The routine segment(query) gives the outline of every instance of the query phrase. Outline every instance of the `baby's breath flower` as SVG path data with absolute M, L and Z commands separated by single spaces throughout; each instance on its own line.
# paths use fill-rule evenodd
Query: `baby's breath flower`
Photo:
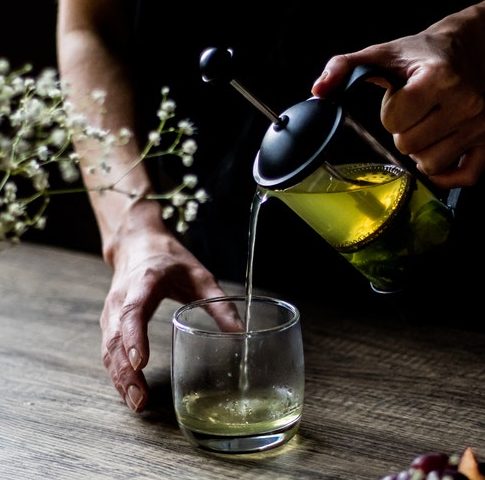
M 165 206 L 162 211 L 162 217 L 165 221 L 166 220 L 173 217 L 175 210 L 173 206 L 169 205 L 167 206 Z
M 29 161 L 24 165 L 24 172 L 26 176 L 30 178 L 36 175 L 38 172 L 40 168 L 39 163 L 34 159 Z
M 176 207 L 182 206 L 187 200 L 187 196 L 184 193 L 178 192 L 172 196 L 172 204 Z
M 188 222 L 194 221 L 197 215 L 198 209 L 199 204 L 195 201 L 191 200 L 187 202 L 186 207 L 184 214 L 184 219 Z
M 192 166 L 194 161 L 194 157 L 191 155 L 182 155 L 181 158 L 182 162 L 185 167 L 190 167 Z
M 179 233 L 185 233 L 188 229 L 188 224 L 185 220 L 181 219 L 179 219 L 176 226 L 176 231 Z
M 46 224 L 46 217 L 40 216 L 36 221 L 34 225 L 36 229 L 42 230 L 45 228 Z
M 127 141 L 131 139 L 133 135 L 131 131 L 127 128 L 123 127 L 125 128 L 121 128 L 119 132 L 119 139 L 123 142 Z
M 197 146 L 196 142 L 192 139 L 186 139 L 182 144 L 181 148 L 183 153 L 189 155 L 193 155 L 197 150 Z
M 37 191 L 42 191 L 46 190 L 49 186 L 48 178 L 48 174 L 45 171 L 41 170 L 34 175 L 32 179 L 34 189 Z
M 62 177 L 64 181 L 68 183 L 72 183 L 79 179 L 79 173 L 77 169 L 70 160 L 63 160 L 58 163 L 60 172 Z
M 5 184 L 4 189 L 4 197 L 5 201 L 10 202 L 14 201 L 16 198 L 17 187 L 16 184 L 10 181 Z
M 162 121 L 165 121 L 169 119 L 170 117 L 169 113 L 167 111 L 160 109 L 157 113 L 158 118 Z
M 188 175 L 184 175 L 183 180 L 184 184 L 189 188 L 194 188 L 197 184 L 197 180 L 198 182 L 197 176 L 193 174 L 186 174 Z
M 66 141 L 68 136 L 68 134 L 64 129 L 60 128 L 55 128 L 52 132 L 49 138 L 49 143 L 53 144 L 55 146 L 59 147 L 63 145 Z M 45 145 L 43 147 L 47 148 Z
M 170 99 L 169 99 L 162 101 L 160 108 L 161 110 L 166 112 L 170 114 L 174 112 L 176 108 L 176 104 L 174 100 Z
M 70 88 L 68 84 L 61 85 L 56 69 L 45 69 L 36 78 L 27 74 L 33 69 L 29 64 L 18 70 L 11 70 L 9 60 L 0 58 L 0 248 L 2 239 L 17 243 L 28 228 L 44 229 L 46 225 L 44 211 L 53 195 L 83 190 L 82 188 L 52 190 L 49 181 L 49 170 L 52 165 L 56 165 L 64 182 L 72 183 L 78 180 L 80 167 L 86 174 L 111 173 L 112 148 L 125 145 L 132 140 L 133 134 L 127 127 L 114 132 L 89 124 L 86 117 L 68 98 Z M 169 98 L 170 89 L 164 86 L 161 90 L 162 97 L 158 112 L 159 126 L 149 133 L 146 146 L 141 153 L 118 179 L 107 184 L 91 187 L 92 191 L 102 195 L 109 191 L 124 194 L 130 198 L 144 198 L 159 199 L 162 204 L 162 219 L 173 221 L 177 232 L 183 234 L 188 228 L 188 224 L 196 218 L 200 203 L 207 201 L 208 195 L 202 188 L 191 194 L 198 182 L 196 174 L 184 174 L 176 187 L 165 193 L 145 195 L 137 191 L 124 191 L 117 185 L 138 164 L 153 157 L 168 158 L 178 157 L 184 167 L 189 167 L 193 165 L 197 145 L 192 136 L 197 131 L 189 119 L 179 120 L 174 128 L 170 123 L 175 116 L 176 102 Z M 99 153 L 96 164 L 83 165 L 82 160 L 73 148 L 73 142 L 88 142 L 89 148 L 95 147 Z M 102 116 L 107 92 L 95 88 L 86 99 Z M 22 177 L 21 188 L 17 186 L 17 177 Z M 165 134 L 170 138 L 162 143 Z
M 189 136 L 194 134 L 195 132 L 194 125 L 188 120 L 182 120 L 178 123 L 178 127 L 182 133 Z
M 45 145 L 40 145 L 37 150 L 37 155 L 41 161 L 46 161 L 49 157 L 49 150 L 47 146 Z
M 206 191 L 202 189 L 200 189 L 196 191 L 194 195 L 195 199 L 200 203 L 204 203 L 208 201 L 209 197 Z
M 10 214 L 15 217 L 18 217 L 22 215 L 25 209 L 25 205 L 19 202 L 13 202 L 9 204 L 7 209 Z
M 3 75 L 7 74 L 9 72 L 10 68 L 10 64 L 8 60 L 4 58 L 1 58 L 0 61 L 0 74 Z
M 158 146 L 160 143 L 161 137 L 160 133 L 156 131 L 153 131 L 149 133 L 149 140 L 153 145 Z

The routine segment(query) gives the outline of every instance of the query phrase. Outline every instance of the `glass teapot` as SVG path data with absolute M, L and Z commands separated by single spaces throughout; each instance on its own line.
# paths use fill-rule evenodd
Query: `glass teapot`
M 375 68 L 363 65 L 356 68 L 340 91 L 330 99 L 310 98 L 291 107 L 278 116 L 231 77 L 231 64 L 232 54 L 230 50 L 208 49 L 200 56 L 204 81 L 226 79 L 273 122 L 263 139 L 253 165 L 253 176 L 262 194 L 279 199 L 295 212 L 369 280 L 372 288 L 378 293 L 390 293 L 403 289 L 417 269 L 425 267 L 426 261 L 444 248 L 451 229 L 454 205 L 459 191 L 453 191 L 448 204 L 440 200 L 418 177 L 413 174 L 350 115 L 345 105 L 348 93 L 362 81 L 372 76 L 383 76 Z

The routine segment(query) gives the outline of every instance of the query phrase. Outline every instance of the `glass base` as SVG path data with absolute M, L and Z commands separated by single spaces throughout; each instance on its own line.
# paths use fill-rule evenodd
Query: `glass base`
M 282 445 L 288 442 L 296 433 L 299 427 L 300 419 L 295 421 L 281 429 L 271 432 L 240 436 L 220 436 L 213 434 L 205 434 L 191 430 L 181 425 L 181 430 L 188 440 L 194 445 L 200 448 L 214 452 L 232 454 L 262 452 Z

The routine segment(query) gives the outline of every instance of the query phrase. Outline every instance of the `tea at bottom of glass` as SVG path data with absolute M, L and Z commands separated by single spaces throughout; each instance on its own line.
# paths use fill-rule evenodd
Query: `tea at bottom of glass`
M 297 431 L 302 413 L 304 390 L 304 367 L 303 350 L 298 309 L 289 303 L 269 297 L 230 296 L 207 299 L 183 306 L 176 311 L 173 318 L 172 385 L 174 403 L 177 420 L 182 431 L 191 443 L 201 448 L 224 453 L 241 453 L 263 451 L 286 443 Z

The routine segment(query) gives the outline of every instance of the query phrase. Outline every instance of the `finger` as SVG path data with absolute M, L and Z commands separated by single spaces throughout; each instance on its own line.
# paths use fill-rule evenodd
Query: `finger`
M 432 182 L 440 188 L 447 189 L 458 187 L 462 187 L 475 185 L 481 176 L 485 171 L 485 146 L 481 146 L 475 148 L 464 154 L 456 167 L 448 171 L 438 175 L 434 175 L 429 177 Z
M 232 331 L 236 332 L 244 330 L 244 323 L 237 309 L 233 303 L 229 302 L 217 302 L 208 304 L 208 311 L 212 316 L 222 331 Z M 212 275 L 208 283 L 204 282 L 200 285 L 205 284 L 204 289 L 201 293 L 202 294 L 201 298 L 212 298 L 226 295 Z
M 374 45 L 353 53 L 334 56 L 328 61 L 321 75 L 314 83 L 312 89 L 312 94 L 322 98 L 326 96 L 337 87 L 342 84 L 356 66 L 367 64 L 381 67 L 385 70 L 393 70 L 395 74 L 403 74 L 395 70 L 394 61 L 395 52 L 391 42 L 387 44 L 382 44 Z M 374 77 L 367 80 L 386 88 L 391 86 L 388 79 Z
M 143 369 L 149 361 L 149 343 L 147 329 L 149 321 L 164 295 L 164 290 L 160 284 L 160 280 L 153 270 L 148 269 L 144 273 L 142 277 L 131 283 L 128 291 L 120 311 L 119 321 L 121 326 L 123 344 L 132 368 L 136 371 Z
M 463 122 L 456 131 L 425 149 L 409 156 L 418 164 L 420 171 L 429 176 L 434 176 L 446 173 L 453 167 L 454 168 L 464 153 L 472 152 L 476 148 L 482 146 L 485 142 L 485 112 L 477 116 Z M 395 141 L 398 141 L 395 136 Z
M 323 98 L 330 92 L 340 85 L 350 73 L 353 67 L 353 63 L 349 59 L 349 55 L 337 55 L 339 56 L 332 57 L 326 65 L 324 70 L 318 79 L 314 83 L 311 91 L 313 95 Z
M 396 91 L 387 90 L 383 98 L 381 112 L 381 120 L 385 128 L 392 133 L 403 133 L 425 119 L 429 115 L 446 105 L 458 94 L 464 95 L 466 90 L 460 87 L 460 79 L 446 66 L 435 65 L 431 66 L 424 65 L 412 72 L 404 86 Z M 454 121 L 451 117 L 445 117 L 446 124 Z M 449 105 L 453 107 L 453 100 Z
M 401 134 L 398 134 L 394 136 L 396 147 L 404 154 L 411 154 L 425 149 L 448 136 L 460 127 L 470 120 L 474 122 L 475 117 L 481 113 L 484 107 L 483 97 L 470 90 L 461 89 L 455 92 L 435 109 L 425 118 Z
M 428 176 L 433 176 L 441 174 L 447 171 L 459 162 L 458 161 L 463 152 L 464 148 L 460 142 L 458 142 L 458 132 L 454 132 L 454 133 L 429 147 L 415 154 L 408 155 L 409 157 L 415 161 L 419 170 L 424 174 Z
M 101 345 L 103 362 L 111 379 L 113 384 L 126 404 L 134 411 L 141 411 L 146 404 L 148 397 L 148 387 L 145 378 L 141 372 L 135 372 L 130 363 L 123 344 L 120 320 L 120 305 L 124 298 L 123 293 L 115 289 L 112 289 L 106 299 L 100 321 L 102 333 L 102 340 Z
M 176 281 L 171 283 L 171 289 L 168 296 L 182 303 L 186 303 L 198 299 L 203 299 L 224 296 L 225 293 L 211 273 L 197 262 L 192 264 L 190 268 L 178 273 L 174 278 Z M 224 303 L 216 307 L 211 307 L 211 314 L 221 329 L 225 331 L 241 331 L 243 324 L 234 306 Z
M 221 330 L 227 332 L 241 332 L 245 330 L 244 318 L 239 313 L 234 303 L 229 301 L 225 302 L 216 302 L 207 304 L 207 311 L 214 319 Z
M 103 331 L 102 346 L 103 362 L 112 380 L 113 384 L 118 391 L 125 402 L 133 411 L 139 412 L 145 407 L 148 397 L 148 387 L 145 379 L 141 371 L 135 372 L 126 354 L 122 340 L 122 333 L 118 330 L 107 329 Z

